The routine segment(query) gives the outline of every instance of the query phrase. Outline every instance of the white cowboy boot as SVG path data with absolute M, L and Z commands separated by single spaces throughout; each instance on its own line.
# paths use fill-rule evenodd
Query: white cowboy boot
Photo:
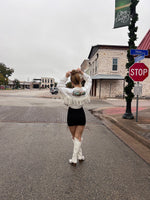
M 81 146 L 81 142 L 76 138 L 74 138 L 74 145 L 72 159 L 69 160 L 69 163 L 76 166 L 77 162 L 78 153 Z
M 78 151 L 77 159 L 80 161 L 84 161 L 85 159 L 85 158 L 82 153 L 82 149 L 80 145 L 79 153 Z M 81 138 L 81 145 L 82 145 L 83 138 Z M 72 140 L 74 144 L 74 139 L 72 139 Z
M 79 161 L 84 161 L 85 159 L 85 158 L 82 154 L 82 148 L 80 146 L 80 149 L 78 153 L 78 157 L 77 157 Z
M 78 153 L 78 157 L 77 157 L 79 161 L 84 161 L 85 159 L 85 158 L 82 153 L 82 150 L 81 145 Z M 83 139 L 82 137 L 81 140 L 81 144 L 82 146 Z

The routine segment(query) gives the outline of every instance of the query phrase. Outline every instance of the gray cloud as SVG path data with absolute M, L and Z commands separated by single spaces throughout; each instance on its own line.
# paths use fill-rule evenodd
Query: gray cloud
M 68 70 L 78 67 L 88 55 L 92 45 L 101 44 L 106 44 L 127 45 L 128 37 L 128 31 L 127 27 L 117 29 L 113 29 L 114 17 L 114 12 L 115 0 L 109 0 L 54 0 L 6 0 L 4 1 L 0 0 L 0 25 L 1 29 L 0 34 L 0 62 L 4 62 L 9 67 L 14 67 L 15 72 L 12 78 L 17 78 L 21 80 L 25 80 L 44 76 L 52 76 L 57 80 Z M 137 45 L 140 42 L 150 27 L 149 24 L 149 12 L 150 2 L 147 0 L 140 2 L 137 8 L 139 15 L 139 21 L 137 24 L 139 27 Z

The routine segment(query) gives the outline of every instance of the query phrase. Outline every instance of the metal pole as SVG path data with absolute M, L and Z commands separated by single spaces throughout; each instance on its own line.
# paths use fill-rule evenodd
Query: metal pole
M 136 108 L 136 122 L 138 122 L 138 95 L 137 95 Z
M 136 122 L 138 122 L 138 96 L 140 95 L 137 95 L 136 106 Z M 137 82 L 138 87 L 139 89 L 139 82 Z

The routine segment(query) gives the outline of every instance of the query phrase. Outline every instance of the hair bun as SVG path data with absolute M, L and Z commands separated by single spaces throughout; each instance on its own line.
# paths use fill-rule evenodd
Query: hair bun
M 81 82 L 81 78 L 82 80 L 81 75 L 80 71 L 76 70 L 72 70 L 71 73 L 71 81 L 76 85 L 80 84 Z
M 74 74 L 80 73 L 76 70 L 72 70 L 71 73 L 71 75 L 76 75 Z

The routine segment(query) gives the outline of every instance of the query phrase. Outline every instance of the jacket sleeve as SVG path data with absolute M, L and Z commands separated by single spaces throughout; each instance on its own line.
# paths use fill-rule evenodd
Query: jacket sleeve
M 86 82 L 85 83 L 84 87 L 88 94 L 89 94 L 91 89 L 92 83 L 92 81 L 89 75 L 85 73 L 83 73 L 83 77 Z
M 57 86 L 61 94 L 66 96 L 68 94 L 72 93 L 72 89 L 68 88 L 66 88 L 66 83 L 68 79 L 69 78 L 64 77 L 59 81 Z

